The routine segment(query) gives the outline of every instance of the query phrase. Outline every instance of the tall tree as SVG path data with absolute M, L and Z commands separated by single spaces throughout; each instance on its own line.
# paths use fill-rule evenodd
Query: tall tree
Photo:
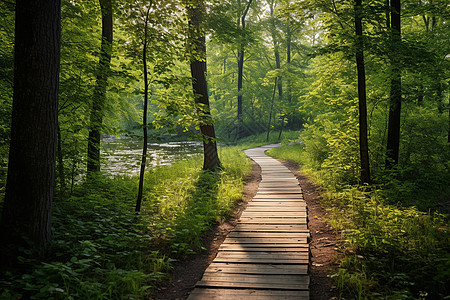
M 370 167 L 368 151 L 367 121 L 366 79 L 365 76 L 364 47 L 362 24 L 362 0 L 355 0 L 354 10 L 355 14 L 356 49 L 356 59 L 358 83 L 359 116 L 359 137 L 360 159 L 360 175 L 361 183 L 370 184 Z
M 401 70 L 400 66 L 401 62 L 401 56 L 399 52 L 401 41 L 401 0 L 391 0 L 391 17 L 390 40 L 391 47 L 390 51 L 391 67 L 391 79 L 390 88 L 389 111 L 388 131 L 386 153 L 386 167 L 391 168 L 398 165 L 400 140 L 400 128 L 401 106 L 402 99 Z
M 103 113 L 106 97 L 107 83 L 110 70 L 111 55 L 112 49 L 113 35 L 112 0 L 99 0 L 101 9 L 102 19 L 102 26 L 101 47 L 96 82 L 96 86 L 93 95 L 88 142 L 87 169 L 88 172 L 100 172 L 100 132 L 103 121 Z
M 144 92 L 144 98 L 143 121 L 143 149 L 141 158 L 140 175 L 139 180 L 138 195 L 136 203 L 135 211 L 140 213 L 142 200 L 143 192 L 143 187 L 145 171 L 147 157 L 148 141 L 148 128 L 147 124 L 148 102 L 149 86 L 147 64 L 148 33 L 149 14 L 152 7 L 153 2 L 151 1 L 148 6 L 148 7 L 144 16 L 144 32 L 142 57 L 143 61 Z
M 243 81 L 243 74 L 244 62 L 246 39 L 246 17 L 248 13 L 252 0 L 248 0 L 242 13 L 242 15 L 239 15 L 237 19 L 237 26 L 241 28 L 241 39 L 239 48 L 238 59 L 238 79 L 237 77 L 238 85 L 238 95 L 237 100 L 238 104 L 237 111 L 237 117 L 238 125 L 236 135 L 236 139 L 240 138 L 242 134 L 243 110 L 243 97 L 242 93 Z M 239 12 L 241 8 L 241 0 L 238 0 Z
M 275 0 L 267 0 L 270 10 L 270 31 L 274 48 L 274 53 L 276 70 L 281 68 L 281 63 L 279 47 L 279 42 L 277 36 L 276 18 L 274 14 L 275 10 L 276 2 Z M 280 76 L 278 76 L 274 79 L 278 82 L 277 84 L 279 100 L 281 104 L 283 93 L 283 88 L 282 81 Z M 288 52 L 289 57 L 290 55 L 290 48 Z
M 61 5 L 60 0 L 38 0 L 32 1 L 16 0 L 14 74 L 14 86 L 11 139 L 7 183 L 1 226 L 2 245 L 8 242 L 25 245 L 30 241 L 39 252 L 43 253 L 51 238 L 50 225 L 51 210 L 54 188 L 56 147 L 60 46 L 61 24 Z
M 195 100 L 200 120 L 200 129 L 202 137 L 204 150 L 204 158 L 203 169 L 212 171 L 220 166 L 220 161 L 218 156 L 215 132 L 212 118 L 210 113 L 210 109 L 206 76 L 206 46 L 205 39 L 204 18 L 206 11 L 203 0 L 194 0 L 187 3 L 187 9 L 189 20 L 189 36 L 191 56 L 190 66 L 192 79 L 192 83 Z

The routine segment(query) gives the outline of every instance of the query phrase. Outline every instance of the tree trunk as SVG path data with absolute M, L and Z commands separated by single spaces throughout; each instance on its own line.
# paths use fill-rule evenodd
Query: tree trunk
M 290 28 L 290 24 L 287 25 L 286 42 L 286 63 L 288 68 L 290 67 L 291 59 L 291 52 L 292 34 Z M 288 78 L 287 85 L 287 98 L 289 105 L 291 102 L 292 95 L 291 90 L 291 83 L 289 79 Z
M 237 121 L 238 123 L 236 135 L 236 140 L 240 139 L 242 135 L 242 125 L 243 99 L 242 93 L 243 79 L 244 51 L 245 53 L 245 51 L 243 47 L 242 47 L 239 53 L 238 66 L 238 89 L 237 104 L 238 102 L 237 111 Z
M 291 104 L 292 106 L 292 83 L 289 75 L 287 79 L 286 94 L 287 102 L 289 106 L 289 112 L 287 115 L 287 122 L 286 126 L 291 129 L 296 127 L 294 127 L 294 125 L 297 120 L 296 119 L 294 111 L 298 108 L 292 109 Z M 286 63 L 288 71 L 290 74 L 291 54 L 292 35 L 291 28 L 290 19 L 289 17 L 288 22 L 288 23 L 286 27 Z
M 88 139 L 87 168 L 88 172 L 100 172 L 100 131 L 102 126 L 104 105 L 106 98 L 107 82 L 110 70 L 110 66 L 112 49 L 113 35 L 112 4 L 111 0 L 99 0 L 101 8 L 102 20 L 102 28 L 101 47 L 99 61 L 98 71 L 96 79 L 96 86 L 94 90 L 92 107 L 90 119 L 90 127 Z
M 149 85 L 148 81 L 147 58 L 148 34 L 148 28 L 149 14 L 151 7 L 151 3 L 147 10 L 145 18 L 143 54 L 144 90 L 144 98 L 143 121 L 143 149 L 141 159 L 140 172 L 138 192 L 138 195 L 136 203 L 135 211 L 139 213 L 141 209 L 142 200 L 143 194 L 143 187 L 147 155 L 148 143 L 147 115 L 148 107 L 148 91 Z
M 269 113 L 269 117 L 267 131 L 266 142 L 269 142 L 270 129 L 271 125 L 271 120 L 273 111 L 274 103 L 275 96 L 277 87 L 277 78 L 275 78 L 274 86 L 273 91 L 271 102 L 271 107 Z
M 278 137 L 278 142 L 281 142 L 281 138 L 283 131 L 285 123 L 285 115 L 283 115 L 282 119 L 281 117 L 281 122 L 280 129 Z
M 236 140 L 240 139 L 242 135 L 243 101 L 242 93 L 243 79 L 243 68 L 244 64 L 245 46 L 246 37 L 245 30 L 246 25 L 245 20 L 247 14 L 249 10 L 252 0 L 249 0 L 244 11 L 242 16 L 240 20 L 242 31 L 241 42 L 239 54 L 238 59 L 238 99 L 237 117 L 238 125 L 236 135 Z M 238 24 L 239 26 L 239 19 Z
M 389 104 L 388 132 L 386 154 L 386 167 L 390 169 L 398 165 L 399 157 L 400 133 L 401 102 L 402 98 L 401 85 L 401 70 L 400 66 L 401 60 L 398 49 L 400 48 L 401 38 L 401 23 L 400 8 L 401 10 L 400 0 L 391 0 L 391 54 L 391 86 Z
M 270 7 L 270 15 L 271 33 L 273 42 L 274 50 L 274 54 L 276 66 L 276 70 L 281 68 L 281 63 L 279 51 L 279 47 L 278 42 L 276 36 L 276 27 L 274 13 L 275 5 L 275 1 L 273 0 L 272 1 L 268 1 L 268 3 Z M 283 93 L 281 76 L 277 78 L 278 86 L 277 84 L 278 90 L 279 100 L 281 104 L 281 102 Z
M 206 76 L 206 52 L 205 31 L 203 27 L 203 19 L 206 12 L 204 4 L 202 0 L 196 0 L 190 5 L 188 5 L 189 27 L 190 40 L 192 44 L 192 49 L 190 66 L 192 79 L 192 83 L 195 100 L 200 121 L 200 128 L 204 150 L 204 157 L 203 170 L 213 171 L 220 166 L 220 161 L 218 156 L 215 132 L 212 118 L 210 113 L 210 109 Z
M 32 1 L 16 0 L 15 38 L 14 81 L 12 123 L 7 182 L 1 227 L 1 245 L 12 243 L 29 249 L 29 242 L 32 242 L 34 249 L 43 254 L 51 238 L 50 225 L 51 209 L 54 191 L 57 132 L 58 96 L 61 24 L 61 7 L 60 0 L 38 0 Z M 0 255 L 6 263 L 10 262 L 5 255 Z
M 359 110 L 359 129 L 360 163 L 361 170 L 360 171 L 361 184 L 370 184 L 370 167 L 368 151 L 367 119 L 366 90 L 365 65 L 364 58 L 364 45 L 362 31 L 362 0 L 355 0 L 355 21 L 356 43 L 356 62 L 357 66 L 358 88 Z

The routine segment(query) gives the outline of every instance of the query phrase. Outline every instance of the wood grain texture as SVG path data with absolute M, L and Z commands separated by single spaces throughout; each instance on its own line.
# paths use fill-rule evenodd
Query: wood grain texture
M 254 198 L 250 201 L 241 216 L 235 229 L 231 231 L 220 247 L 215 259 L 207 268 L 202 278 L 190 294 L 187 300 L 226 299 L 309 299 L 309 278 L 308 274 L 309 258 L 309 248 L 308 239 L 310 235 L 307 226 L 307 207 L 297 180 L 289 170 L 276 160 L 265 155 L 264 151 L 275 145 L 271 145 L 247 150 L 246 154 L 262 167 L 262 180 L 258 191 Z

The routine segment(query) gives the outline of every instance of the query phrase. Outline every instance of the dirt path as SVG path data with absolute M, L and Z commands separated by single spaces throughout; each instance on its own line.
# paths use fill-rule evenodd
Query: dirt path
M 219 247 L 227 235 L 234 227 L 248 201 L 253 198 L 257 191 L 259 182 L 261 179 L 261 170 L 257 164 L 253 163 L 252 171 L 245 180 L 245 186 L 242 200 L 237 206 L 234 215 L 224 222 L 213 227 L 210 231 L 206 233 L 203 240 L 203 244 L 206 250 L 174 265 L 174 269 L 172 273 L 172 282 L 168 282 L 152 295 L 150 299 L 159 300 L 177 300 L 186 299 L 196 282 L 201 278 L 206 267 L 212 262 L 216 255 Z M 332 299 L 336 295 L 331 289 L 331 282 L 329 277 L 327 277 L 327 270 L 331 268 L 336 268 L 336 238 L 333 230 L 324 223 L 325 212 L 320 205 L 320 197 L 315 188 L 308 180 L 298 169 L 298 165 L 292 162 L 282 161 L 297 177 L 301 186 L 308 206 L 309 220 L 309 227 L 311 234 L 310 248 L 311 252 L 310 279 L 311 278 L 310 288 L 311 300 L 317 300 Z

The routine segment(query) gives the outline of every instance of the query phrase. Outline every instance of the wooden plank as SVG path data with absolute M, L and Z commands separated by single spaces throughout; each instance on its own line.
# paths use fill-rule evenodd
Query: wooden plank
M 295 225 L 307 224 L 307 222 L 306 218 L 300 218 L 292 219 L 294 218 L 278 219 L 272 219 L 252 218 L 247 218 L 243 219 L 239 219 L 238 223 L 243 224 L 281 224 L 279 225 L 286 224 L 297 224 Z
M 269 219 L 284 219 L 289 218 L 293 219 L 304 218 L 306 219 L 307 215 L 306 211 L 302 212 L 263 212 L 259 211 L 253 212 L 249 211 L 251 212 L 245 212 L 241 215 L 241 219 L 251 219 L 249 218 L 256 219 L 256 218 L 263 219 L 261 218 Z
M 256 201 L 254 202 L 249 202 L 245 210 L 246 211 L 250 211 L 255 210 L 262 211 L 270 209 L 274 209 L 271 211 L 283 211 L 285 210 L 290 211 L 294 211 L 299 210 L 306 211 L 307 207 L 307 204 L 299 201 L 294 201 L 295 205 L 294 207 L 290 206 L 285 206 L 286 202 L 293 202 L 291 201 Z M 264 205 L 252 205 L 254 204 L 266 204 Z
M 291 198 L 297 199 L 301 199 L 303 194 L 302 193 L 290 194 L 271 194 L 257 193 L 253 199 L 253 200 L 258 199 L 293 199 Z
M 253 288 L 268 289 L 293 290 L 307 290 L 309 286 L 305 284 L 278 284 L 262 283 L 234 282 L 212 281 L 201 281 L 203 280 L 197 282 L 196 287 L 217 287 L 240 288 Z
M 261 245 L 255 244 L 223 244 L 219 247 L 219 251 L 236 252 L 295 252 L 309 252 L 309 244 L 265 244 Z
M 283 199 L 262 198 L 260 199 L 254 199 L 248 202 L 248 206 L 246 207 L 250 207 L 254 205 L 259 205 L 279 207 L 296 205 L 296 206 L 301 207 L 307 207 L 307 203 L 302 199 L 301 198 Z
M 281 251 L 265 252 L 258 252 L 236 251 L 232 252 L 226 251 L 219 251 L 217 255 L 217 257 L 232 257 L 241 258 L 245 257 L 258 258 L 273 258 L 271 257 L 277 258 L 281 256 L 284 257 L 288 257 L 298 259 L 303 259 L 309 257 L 309 254 L 306 252 L 285 252 Z
M 268 196 L 281 197 L 285 197 L 286 195 L 291 196 L 295 196 L 300 197 L 298 196 L 303 194 L 299 191 L 258 191 L 256 195 L 255 194 L 255 198 L 257 198 L 261 196 Z
M 308 227 L 303 225 L 279 224 L 238 224 L 232 232 L 241 232 L 245 233 L 249 232 L 262 233 L 298 233 L 306 235 L 310 234 L 310 231 L 306 228 Z
M 262 173 L 261 174 L 263 178 L 283 177 L 294 178 L 295 178 L 295 175 L 291 172 L 288 170 L 284 171 L 280 171 L 276 172 L 266 171 L 262 169 Z
M 292 181 L 284 182 L 286 181 L 279 181 L 271 182 L 263 181 L 259 183 L 259 188 L 273 187 L 284 188 L 300 188 L 301 190 L 300 184 L 299 186 L 298 182 Z
M 307 204 L 303 201 L 284 201 L 274 200 L 272 201 L 250 201 L 247 207 L 264 206 L 284 207 L 307 207 Z
M 279 248 L 279 244 L 277 247 L 264 246 L 258 247 L 241 247 L 241 245 L 237 244 L 229 244 L 227 245 L 220 246 L 219 250 L 222 251 L 232 252 L 237 251 L 258 252 L 271 252 L 269 251 L 280 252 L 282 251 L 287 252 L 301 252 L 299 251 L 309 252 L 309 248 L 305 245 L 299 245 L 296 247 L 288 247 L 284 246 Z
M 265 205 L 275 205 L 273 206 L 282 205 L 292 205 L 294 204 L 300 206 L 307 206 L 307 202 L 302 198 L 304 197 L 281 198 L 283 197 L 273 198 L 266 197 L 263 197 L 254 199 L 248 202 L 248 205 L 254 205 L 252 204 L 260 205 L 264 204 Z M 267 202 L 265 203 L 262 202 Z
M 229 262 L 237 263 L 241 263 L 245 264 L 249 263 L 256 264 L 282 264 L 286 265 L 293 264 L 297 265 L 298 264 L 308 264 L 310 260 L 306 259 L 275 259 L 253 258 L 234 258 L 232 259 L 220 257 L 214 260 L 215 262 L 220 263 L 231 263 Z
M 245 212 L 292 212 L 290 213 L 297 212 L 307 212 L 307 210 L 306 206 L 293 207 L 277 206 L 276 207 L 270 206 L 251 206 L 246 208 Z
M 284 244 L 307 243 L 307 238 L 305 237 L 285 238 L 270 238 L 272 237 L 266 238 L 261 237 L 255 238 L 249 238 L 245 237 L 241 238 L 237 237 L 228 237 L 224 240 L 224 244 L 238 243 L 245 244 L 263 244 L 267 243 L 280 244 Z
M 264 194 L 278 194 L 282 195 L 287 194 L 300 194 L 303 192 L 298 188 L 259 188 L 257 194 L 257 195 Z
M 259 186 L 258 192 L 259 191 L 271 190 L 280 191 L 297 191 L 301 192 L 301 190 L 299 186 L 297 185 L 298 186 L 291 185 L 293 186 L 280 186 L 281 184 L 277 186 L 273 185 L 267 185 Z
M 298 179 L 297 179 L 294 177 L 290 178 L 286 178 L 282 180 L 278 179 L 272 179 L 263 177 L 259 184 L 261 185 L 268 184 L 294 184 L 298 185 Z
M 279 182 L 275 183 L 267 183 L 259 184 L 259 189 L 286 189 L 290 190 L 295 189 L 301 191 L 301 189 L 299 185 L 294 183 L 288 184 L 290 183 L 286 183 Z
M 291 171 L 287 170 L 279 170 L 281 169 L 274 170 L 270 170 L 262 169 L 262 170 L 261 174 L 263 178 L 266 177 L 270 177 L 268 178 L 275 177 L 279 177 L 277 176 L 284 177 L 288 177 L 295 178 L 295 176 Z
M 306 275 L 308 270 L 308 264 L 300 264 L 286 265 L 282 264 L 278 265 L 264 264 L 235 264 L 215 263 L 213 262 L 205 271 L 205 273 L 218 273 L 241 274 L 251 274 L 284 275 L 295 274 L 302 275 Z
M 277 237 L 275 238 L 290 237 L 295 237 L 302 238 L 307 237 L 309 236 L 309 232 L 281 232 L 283 233 L 277 232 L 255 232 L 251 231 L 245 232 L 236 232 L 234 231 L 229 233 L 228 237 L 236 237 L 240 238 L 244 237 L 259 238 L 270 238 Z
M 287 211 L 275 212 L 276 211 L 270 212 L 258 211 L 254 212 L 245 210 L 242 214 L 241 217 L 276 217 L 281 218 L 294 217 L 292 218 L 301 217 L 305 217 L 307 216 L 306 211 L 300 212 L 291 212 Z
M 307 207 L 307 203 L 302 200 L 290 199 L 283 200 L 277 199 L 255 199 L 257 200 L 250 201 L 247 206 L 249 208 L 256 206 L 272 206 L 275 208 L 281 208 L 286 207 L 295 206 L 299 208 L 305 208 Z
M 277 207 L 273 207 L 267 206 L 258 206 L 256 207 L 251 207 L 245 210 L 245 212 L 247 216 L 262 213 L 262 214 L 273 213 L 273 215 L 280 215 L 284 213 L 287 215 L 287 214 L 291 215 L 293 214 L 302 215 L 306 217 L 307 213 L 307 208 L 305 207 L 285 207 L 281 206 Z
M 270 209 L 271 207 L 278 210 L 282 211 L 282 209 L 288 209 L 288 211 L 292 211 L 292 209 L 303 210 L 303 211 L 307 210 L 307 204 L 299 200 L 289 201 L 278 200 L 272 201 L 265 200 L 261 201 L 257 200 L 259 201 L 252 201 L 248 203 L 246 211 L 247 209 L 251 210 L 253 209 L 257 209 L 258 211 L 262 211 L 265 209 Z
M 290 198 L 280 198 L 282 197 L 276 198 L 267 198 L 263 197 L 261 198 L 257 198 L 252 200 L 248 202 L 249 207 L 250 206 L 254 204 L 256 205 L 277 206 L 283 205 L 294 204 L 300 206 L 307 206 L 307 204 L 304 199 L 300 197 Z
M 289 171 L 287 172 L 270 172 L 272 171 L 267 172 L 264 171 L 261 173 L 262 179 L 267 180 L 276 180 L 283 181 L 283 179 L 296 179 L 295 175 L 293 175 L 293 173 Z
M 188 298 L 188 300 L 245 300 L 279 300 L 284 299 L 309 300 L 309 291 L 299 291 L 277 290 L 266 290 L 244 289 L 214 288 L 216 289 L 199 288 L 195 288 L 191 293 Z
M 239 282 L 249 282 L 272 283 L 298 284 L 309 284 L 310 280 L 309 276 L 303 275 L 264 275 L 242 274 L 215 274 L 207 273 L 203 275 L 201 280 L 205 281 L 210 280 L 216 281 Z
M 236 249 L 245 249 L 245 251 L 252 251 L 251 247 L 252 248 L 274 248 L 281 249 L 278 251 L 284 251 L 284 248 L 294 248 L 298 249 L 303 248 L 307 248 L 309 244 L 300 243 L 284 244 L 286 243 L 281 244 L 277 243 L 269 243 L 255 244 L 253 243 L 249 244 L 239 243 L 241 244 L 233 243 L 226 244 L 222 243 L 219 249 L 226 247 L 232 247 Z
M 305 225 L 262 225 L 242 224 L 238 224 L 234 229 L 234 231 L 273 231 L 284 232 L 288 231 L 309 232 L 309 231 Z

